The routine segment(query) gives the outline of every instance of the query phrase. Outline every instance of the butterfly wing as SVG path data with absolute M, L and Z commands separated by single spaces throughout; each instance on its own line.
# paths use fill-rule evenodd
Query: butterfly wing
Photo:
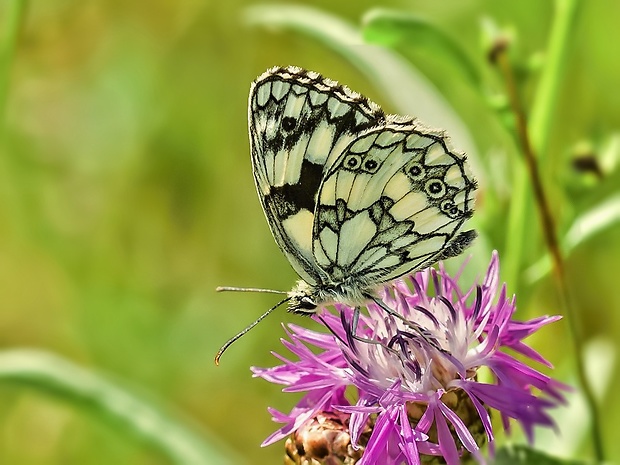
M 475 184 L 468 172 L 465 158 L 450 151 L 442 134 L 423 128 L 411 119 L 390 116 L 385 126 L 368 130 L 348 146 L 326 175 L 320 189 L 315 215 L 313 251 L 317 263 L 330 277 L 332 283 L 345 282 L 362 287 L 390 281 L 408 272 L 428 266 L 436 261 L 458 254 L 476 236 L 473 231 L 460 232 L 463 224 L 472 213 Z
M 323 78 L 320 74 L 293 67 L 269 69 L 252 84 L 249 99 L 249 133 L 254 177 L 260 200 L 274 238 L 298 274 L 311 285 L 324 281 L 328 276 L 316 265 L 312 250 L 312 237 L 316 199 L 319 187 L 326 173 L 343 151 L 361 132 L 384 122 L 384 113 L 377 105 L 333 81 Z

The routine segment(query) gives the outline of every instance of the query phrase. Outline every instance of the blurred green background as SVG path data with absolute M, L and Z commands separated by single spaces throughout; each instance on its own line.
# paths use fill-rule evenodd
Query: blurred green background
M 298 396 L 280 393 L 280 387 L 250 377 L 249 365 L 274 365 L 270 350 L 280 350 L 281 321 L 310 325 L 310 320 L 288 315 L 282 308 L 230 349 L 216 368 L 211 360 L 222 343 L 274 303 L 274 296 L 258 294 L 215 294 L 218 284 L 289 289 L 297 278 L 273 241 L 257 199 L 251 172 L 246 122 L 247 95 L 251 81 L 270 66 L 293 64 L 321 72 L 367 95 L 389 111 L 399 111 L 361 72 L 332 50 L 301 34 L 246 24 L 248 1 L 169 0 L 137 1 L 26 1 L 9 73 L 4 123 L 0 142 L 0 344 L 5 349 L 27 347 L 47 350 L 109 377 L 143 399 L 164 405 L 189 422 L 205 439 L 237 453 L 243 463 L 282 463 L 282 444 L 260 449 L 259 443 L 276 428 L 265 408 L 270 405 L 288 412 Z M 577 17 L 542 173 L 560 230 L 567 230 L 578 215 L 619 193 L 617 165 L 620 118 L 620 62 L 615 47 L 620 41 L 620 2 L 593 0 L 582 4 Z M 171 462 L 149 442 L 131 436 L 59 396 L 48 396 L 21 383 L 0 381 L 0 464 L 166 464 Z M 456 111 L 471 134 L 475 153 L 470 154 L 481 185 L 476 225 L 481 231 L 482 242 L 472 249 L 477 273 L 482 273 L 493 247 L 505 253 L 512 158 L 517 156 L 513 139 L 483 97 L 457 74 L 422 47 L 412 50 L 417 65 Z M 531 101 L 537 81 L 536 68 L 546 45 L 553 13 L 552 1 L 383 1 L 381 5 L 415 13 L 440 26 L 503 89 L 487 64 L 481 42 L 481 20 L 486 16 L 515 31 L 515 49 L 525 102 Z M 606 338 L 613 346 L 598 350 L 611 360 L 620 334 L 620 228 L 612 222 L 600 234 L 576 247 L 567 261 L 569 284 L 586 338 Z M 532 209 L 517 282 L 509 282 L 509 292 L 517 292 L 521 319 L 559 311 L 551 278 L 532 279 L 531 267 L 543 253 L 538 217 Z M 565 322 L 542 330 L 531 343 L 559 367 L 553 375 L 575 384 Z M 355 24 L 378 2 L 304 2 Z M 620 416 L 619 397 L 607 392 L 604 402 L 605 439 L 610 457 L 620 457 L 620 444 L 612 427 Z M 574 157 L 595 154 L 603 174 L 574 170 Z M 617 365 L 595 374 L 597 390 L 620 382 Z M 5 28 L 13 0 L 0 0 L 0 28 Z M 578 454 L 589 452 L 577 439 Z M 585 422 L 579 415 L 572 425 Z

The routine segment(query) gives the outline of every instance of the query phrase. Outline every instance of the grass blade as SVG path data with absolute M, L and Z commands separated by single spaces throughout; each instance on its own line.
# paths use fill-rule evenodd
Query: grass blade
M 130 436 L 145 441 L 160 451 L 176 464 L 236 464 L 244 462 L 203 439 L 186 425 L 163 410 L 146 402 L 114 382 L 100 375 L 82 368 L 53 354 L 41 351 L 24 349 L 15 349 L 0 352 L 0 381 L 30 388 L 62 399 L 72 406 L 81 407 L 95 417 L 112 425 L 122 436 Z

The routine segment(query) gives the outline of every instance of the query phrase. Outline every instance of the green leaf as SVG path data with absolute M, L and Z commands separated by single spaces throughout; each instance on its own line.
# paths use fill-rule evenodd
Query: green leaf
M 525 446 L 519 445 L 521 446 L 505 447 L 498 451 L 494 463 L 496 465 L 575 465 L 586 465 L 587 462 L 555 458 Z
M 436 62 L 447 63 L 460 73 L 465 80 L 477 87 L 481 86 L 481 77 L 478 69 L 458 43 L 436 25 L 425 19 L 415 15 L 402 12 L 384 9 L 372 9 L 362 19 L 364 38 L 367 42 L 390 47 L 399 51 L 408 57 L 413 57 L 423 53 L 431 55 Z
M 84 369 L 62 358 L 47 352 L 25 349 L 0 351 L 0 381 L 30 388 L 42 393 L 54 395 L 74 407 L 83 408 L 97 419 L 109 423 L 121 434 L 145 441 L 160 451 L 176 464 L 238 464 L 244 462 L 237 456 L 211 441 L 204 440 L 186 424 L 163 410 L 141 399 L 116 383 L 100 375 Z
M 612 196 L 578 217 L 574 222 L 566 234 L 565 241 L 566 250 L 571 250 L 580 244 L 590 239 L 600 233 L 620 223 L 620 193 Z
M 594 238 L 599 234 L 607 230 L 620 224 L 620 194 L 614 194 L 597 205 L 577 217 L 568 230 L 562 241 L 562 250 L 567 257 L 577 246 Z M 548 274 L 551 270 L 551 260 L 548 254 L 546 254 L 526 271 L 526 279 L 530 282 L 538 281 Z
M 575 457 L 583 448 L 589 437 L 592 424 L 587 405 L 583 392 L 577 388 L 565 393 L 566 403 L 559 408 L 550 410 L 549 413 L 554 423 L 560 427 L 560 433 L 554 429 L 541 428 L 536 431 L 534 442 L 534 446 L 552 455 L 560 455 L 566 457 Z M 614 338 L 598 336 L 588 340 L 584 347 L 582 356 L 585 362 L 586 378 L 591 380 L 593 392 L 598 402 L 602 403 L 611 393 L 615 386 L 614 381 L 614 369 L 618 355 Z M 558 373 L 569 386 L 573 386 L 578 382 L 574 373 L 574 362 L 568 359 L 563 359 L 556 368 Z M 520 435 L 522 431 L 516 430 L 513 439 Z
M 248 24 L 273 29 L 284 29 L 300 33 L 324 45 L 339 54 L 363 73 L 383 94 L 399 113 L 414 115 L 426 124 L 443 128 L 450 134 L 455 146 L 467 153 L 470 158 L 475 159 L 477 151 L 468 129 L 454 110 L 437 90 L 418 70 L 396 53 L 386 48 L 370 45 L 364 42 L 361 31 L 353 25 L 335 16 L 311 7 L 279 4 L 253 6 L 244 10 L 244 18 Z

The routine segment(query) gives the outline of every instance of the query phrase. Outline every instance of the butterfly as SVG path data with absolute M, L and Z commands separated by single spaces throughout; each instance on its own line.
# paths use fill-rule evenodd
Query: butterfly
M 429 129 L 412 117 L 386 114 L 379 106 L 365 97 L 315 72 L 291 66 L 270 68 L 252 83 L 249 96 L 248 120 L 253 174 L 259 198 L 274 239 L 300 278 L 286 298 L 225 344 L 216 357 L 216 364 L 224 350 L 274 309 L 286 302 L 290 313 L 314 314 L 320 306 L 337 302 L 357 307 L 376 299 L 376 289 L 400 277 L 461 253 L 476 238 L 475 230 L 462 230 L 465 221 L 472 216 L 476 183 L 471 174 L 465 156 L 453 151 L 443 131 Z M 245 290 L 237 288 L 219 288 L 219 290 Z

